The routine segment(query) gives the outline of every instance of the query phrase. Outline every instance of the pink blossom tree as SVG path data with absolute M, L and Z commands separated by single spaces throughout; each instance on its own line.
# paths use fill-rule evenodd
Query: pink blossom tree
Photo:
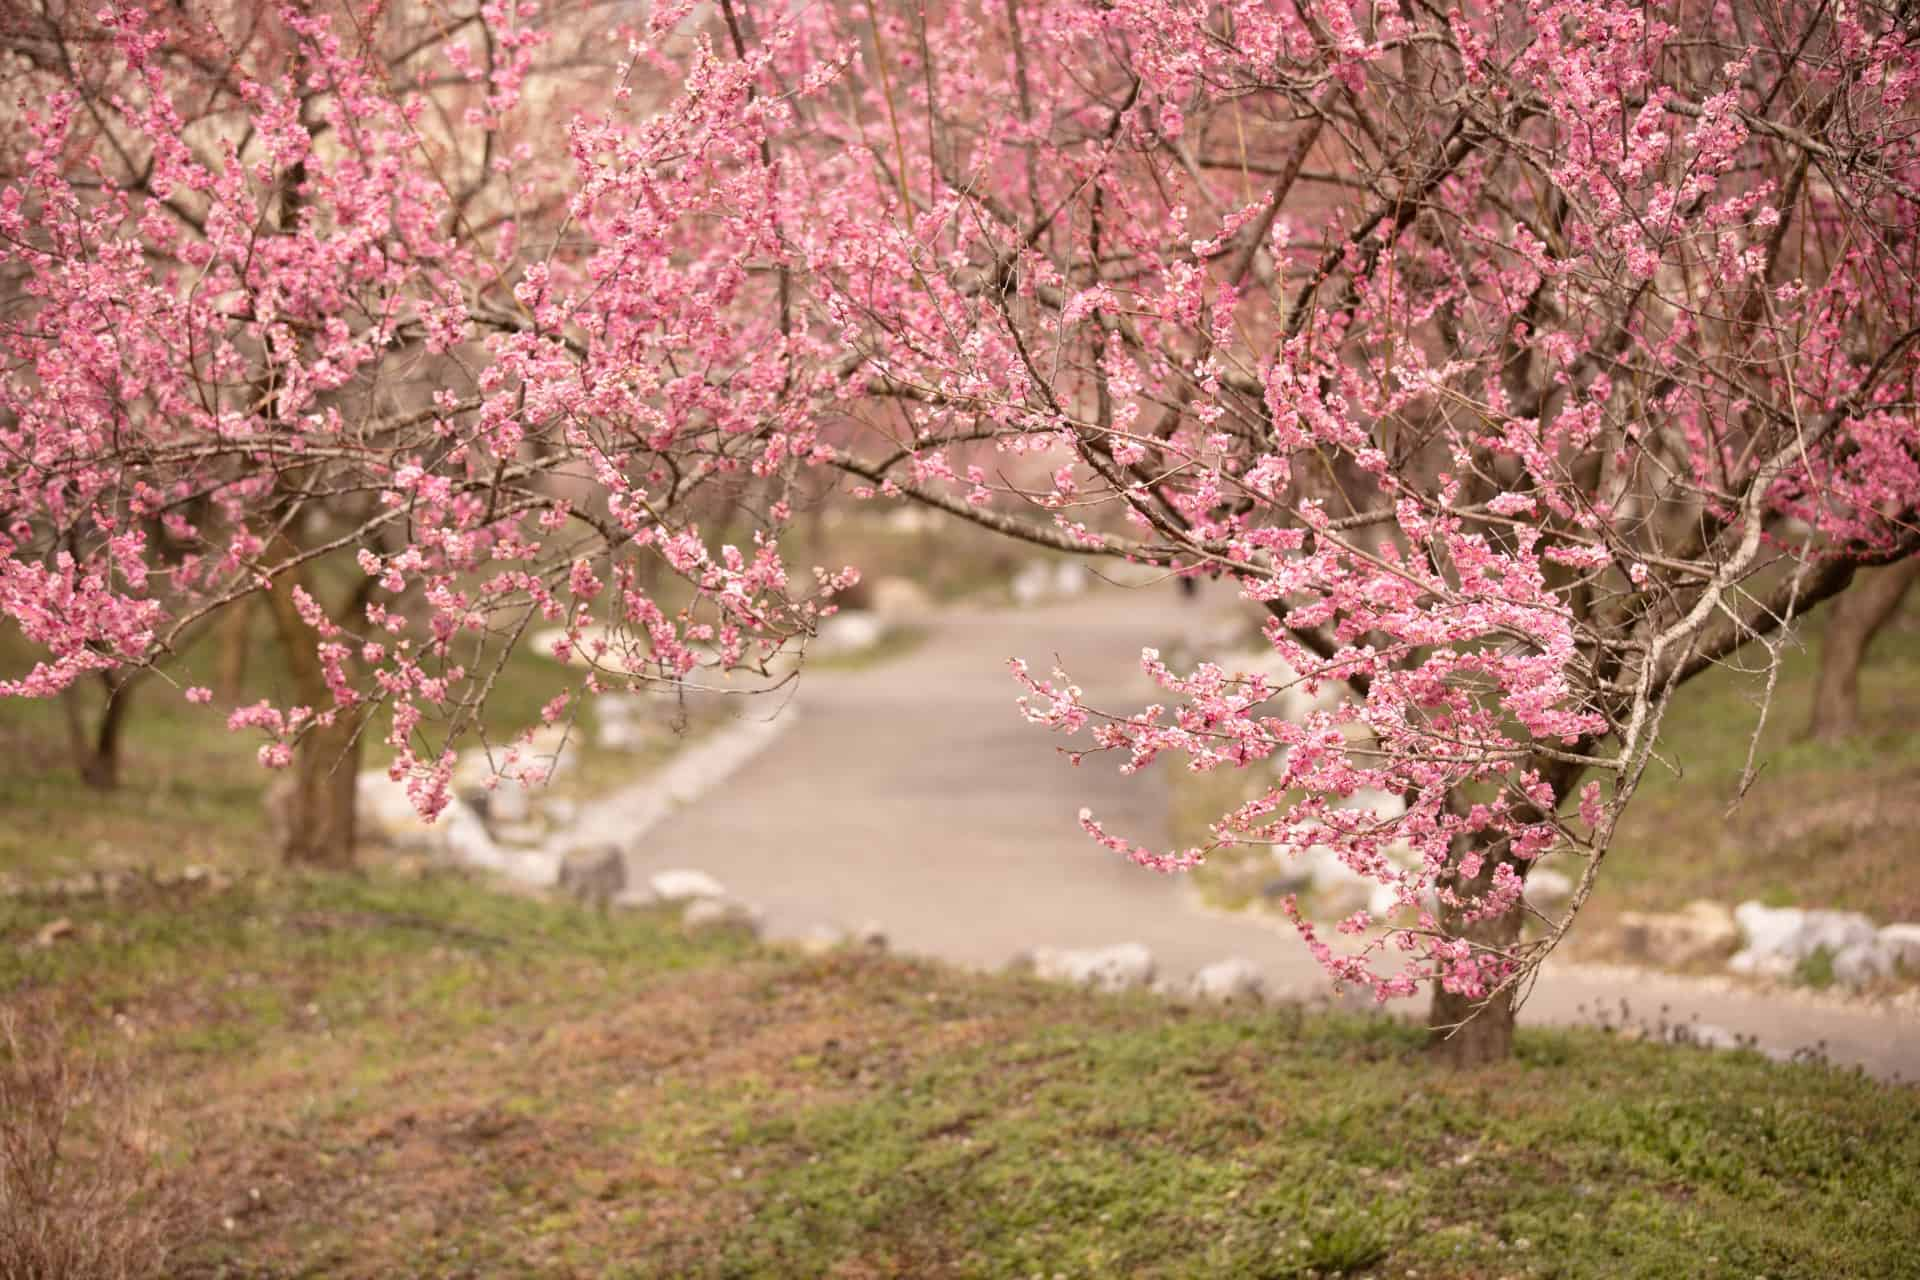
M 1416 4 L 1148 3 L 951 9 L 940 19 L 882 14 L 866 65 L 875 102 L 828 183 L 838 242 L 875 245 L 869 263 L 811 259 L 827 307 L 865 359 L 863 418 L 895 451 L 840 464 L 874 482 L 1052 546 L 1227 576 L 1268 613 L 1267 640 L 1306 687 L 1335 690 L 1338 704 L 1289 723 L 1268 674 L 1144 663 L 1167 697 L 1139 714 L 1088 707 L 1068 677 L 1017 670 L 1028 715 L 1137 771 L 1170 754 L 1194 770 L 1265 768 L 1271 780 L 1213 827 L 1213 842 L 1326 849 L 1390 890 L 1391 909 L 1355 913 L 1329 938 L 1295 914 L 1303 939 L 1337 979 L 1395 998 L 1430 983 L 1444 1054 L 1468 1063 L 1507 1053 L 1515 1001 L 1587 897 L 1681 685 L 1742 649 L 1771 662 L 1792 619 L 1847 586 L 1857 566 L 1910 557 L 1920 544 L 1920 434 L 1915 415 L 1919 32 L 1906 8 L 1540 1 L 1463 10 Z M 1529 870 L 1549 851 L 1580 862 L 1571 907 L 1544 918 L 1521 897 Z M 1022 486 L 956 460 L 980 445 L 1047 457 L 1052 479 Z M 1090 835 L 1144 865 L 1174 871 L 1209 852 L 1143 850 L 1086 815 Z M 1398 797 L 1398 806 L 1350 807 L 1362 791 Z
M 1170 754 L 1194 769 L 1266 769 L 1259 796 L 1219 818 L 1212 842 L 1326 848 L 1391 891 L 1391 909 L 1300 932 L 1335 977 L 1390 999 L 1430 986 L 1445 1054 L 1467 1063 L 1507 1052 L 1515 1000 L 1586 899 L 1680 687 L 1738 651 L 1772 659 L 1799 614 L 1846 588 L 1856 569 L 1920 550 L 1920 429 L 1915 426 L 1919 32 L 1905 7 L 1544 0 L 1463 10 L 1409 2 L 1095 0 L 783 6 L 659 4 L 630 32 L 606 15 L 492 1 L 463 17 L 390 5 L 105 10 L 74 22 L 90 57 L 35 66 L 65 89 L 22 116 L 15 177 L 0 198 L 0 266 L 22 282 L 0 328 L 10 362 L 0 404 L 8 541 L 0 605 L 50 656 L 7 693 L 48 694 L 90 669 L 149 663 L 209 608 L 261 591 L 313 635 L 306 705 L 243 711 L 272 763 L 389 708 L 396 762 L 430 812 L 444 801 L 450 757 L 423 727 L 471 716 L 494 660 L 535 617 L 613 623 L 607 669 L 665 678 L 759 660 L 818 611 L 790 593 L 774 534 L 797 469 L 834 468 L 861 494 L 911 499 L 1042 547 L 1227 577 L 1267 612 L 1267 640 L 1303 685 L 1338 695 L 1302 722 L 1281 718 L 1272 675 L 1143 661 L 1167 697 L 1143 711 L 1088 707 L 1068 676 L 1017 669 L 1028 716 L 1137 771 Z M 1571 907 L 1528 927 L 1527 872 L 1547 853 L 1581 862 Z M 701 495 L 719 493 L 767 523 L 750 549 L 719 545 Z M 1089 835 L 1152 868 L 1189 867 L 1209 850 L 1147 851 L 1087 815 Z M 540 62 L 610 64 L 591 92 L 537 90 Z M 343 555 L 362 571 L 332 608 L 300 576 Z M 642 559 L 685 585 L 671 603 L 642 584 Z M 1349 807 L 1360 791 L 1398 796 L 1395 812 Z
M 537 624 L 564 629 L 560 655 L 587 661 L 586 686 L 686 680 L 705 668 L 755 667 L 811 624 L 841 579 L 790 588 L 776 542 L 784 485 L 813 450 L 812 387 L 800 380 L 779 280 L 745 259 L 776 198 L 749 160 L 783 116 L 747 110 L 757 65 L 709 57 L 685 93 L 621 66 L 625 42 L 595 7 L 486 3 L 454 16 L 432 5 L 113 4 L 7 12 L 11 94 L 0 197 L 0 271 L 9 283 L 0 382 L 0 608 L 45 657 L 0 687 L 9 696 L 52 696 L 88 674 L 163 664 L 217 611 L 259 596 L 269 603 L 288 657 L 292 704 L 240 707 L 230 725 L 263 734 L 262 762 L 295 767 L 288 857 L 330 864 L 351 858 L 355 766 L 365 733 L 382 729 L 423 814 L 444 807 L 454 759 L 509 652 Z M 565 84 L 596 73 L 605 79 L 588 107 L 622 114 L 623 125 L 575 114 Z M 557 681 L 546 719 L 568 715 L 566 682 Z

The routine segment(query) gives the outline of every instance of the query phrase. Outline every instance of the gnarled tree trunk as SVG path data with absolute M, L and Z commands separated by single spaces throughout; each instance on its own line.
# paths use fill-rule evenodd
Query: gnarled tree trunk
M 333 723 L 313 725 L 297 742 L 289 779 L 277 784 L 268 801 L 283 860 L 290 864 L 337 868 L 352 866 L 355 840 L 355 791 L 361 755 L 360 732 L 362 716 L 337 707 Z M 332 707 L 334 701 L 318 657 L 314 632 L 300 616 L 292 595 L 298 574 L 290 571 L 277 578 L 267 600 L 284 648 L 288 670 L 300 701 L 318 711 Z
M 1486 1002 L 1447 991 L 1435 980 L 1428 1021 L 1431 1053 L 1437 1060 L 1454 1067 L 1472 1068 L 1506 1060 L 1512 1053 L 1516 1016 L 1511 988 Z M 1494 919 L 1467 921 L 1455 907 L 1442 906 L 1441 923 L 1449 937 L 1465 939 L 1478 946 L 1509 950 L 1520 938 L 1524 912 L 1518 907 Z M 1470 900 L 1481 898 L 1492 885 L 1495 869 L 1507 856 L 1504 849 L 1486 859 L 1479 876 L 1464 886 Z M 1524 873 L 1525 867 L 1515 865 L 1515 870 Z
M 226 607 L 217 624 L 217 661 L 214 689 L 215 699 L 223 706 L 238 705 L 243 693 L 253 630 L 254 602 L 251 598 L 244 598 Z
M 301 739 L 295 751 L 288 786 L 281 798 L 285 805 L 280 853 L 286 863 L 331 868 L 344 868 L 353 865 L 355 841 L 355 790 L 361 755 L 360 718 L 343 714 L 330 726 L 317 726 Z
M 1859 721 L 1859 670 L 1868 648 L 1881 628 L 1896 614 L 1903 599 L 1920 574 L 1920 558 L 1910 558 L 1885 567 L 1858 572 L 1851 588 L 1840 596 L 1829 617 L 1822 644 L 1820 673 L 1814 693 L 1806 735 L 1821 741 L 1838 741 L 1856 733 Z
M 95 722 L 87 725 L 81 705 L 79 687 L 71 687 L 64 694 L 67 710 L 70 750 L 77 773 L 86 785 L 97 790 L 112 790 L 119 785 L 121 743 L 134 689 L 139 682 L 139 675 L 118 675 L 101 671 L 100 679 L 106 699 Z

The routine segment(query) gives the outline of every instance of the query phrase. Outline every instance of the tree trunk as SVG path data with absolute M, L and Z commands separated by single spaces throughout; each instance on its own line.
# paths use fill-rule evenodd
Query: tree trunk
M 267 801 L 284 862 L 337 869 L 352 866 L 355 838 L 355 794 L 361 754 L 360 730 L 362 717 L 351 709 L 335 707 L 332 724 L 314 724 L 296 743 L 290 777 L 271 790 Z M 291 570 L 278 576 L 266 598 L 282 643 L 292 684 L 301 702 L 319 712 L 335 702 L 318 658 L 315 633 L 300 616 L 292 595 L 298 574 Z
M 1867 650 L 1879 630 L 1894 616 L 1906 594 L 1920 573 L 1920 556 L 1880 568 L 1858 572 L 1851 587 L 1840 595 L 1831 612 L 1822 644 L 1821 667 L 1805 734 L 1819 741 L 1836 742 L 1857 733 L 1859 716 L 1859 670 Z
M 352 866 L 355 842 L 355 794 L 361 756 L 361 737 L 358 717 L 342 714 L 331 726 L 317 726 L 297 743 L 289 785 L 281 800 L 285 803 L 280 854 L 288 864 L 338 869 Z
M 101 672 L 100 679 L 106 696 L 97 722 L 90 727 L 85 722 L 77 688 L 69 688 L 64 695 L 67 706 L 70 749 L 76 770 L 85 785 L 96 790 L 114 790 L 118 785 L 123 732 L 138 676 L 116 680 L 110 673 Z
M 218 622 L 217 661 L 214 690 L 216 701 L 223 706 L 236 706 L 242 697 L 253 629 L 254 601 L 248 596 L 228 605 Z
M 1486 1002 L 1448 992 L 1435 980 L 1428 1022 L 1430 1052 L 1437 1061 L 1456 1068 L 1474 1068 L 1507 1060 L 1512 1054 L 1516 1015 L 1511 988 Z M 1458 908 L 1443 905 L 1440 914 L 1442 927 L 1449 938 L 1463 938 L 1482 947 L 1510 949 L 1520 938 L 1525 910 L 1517 906 L 1498 918 L 1467 921 Z M 1511 861 L 1515 871 L 1524 876 L 1528 867 L 1511 859 L 1504 843 L 1486 855 L 1479 875 L 1462 887 L 1462 895 L 1470 901 L 1479 899 L 1491 887 L 1497 866 Z M 1464 855 L 1468 847 L 1465 842 L 1453 852 L 1456 859 Z
M 1483 1004 L 1471 998 L 1446 991 L 1435 981 L 1428 1020 L 1430 1050 L 1434 1059 L 1452 1067 L 1473 1068 L 1507 1060 L 1512 1054 L 1516 1015 L 1511 988 Z M 1466 924 L 1449 920 L 1446 926 L 1449 936 L 1464 937 L 1483 945 L 1507 947 L 1519 939 L 1522 912 L 1516 909 L 1497 919 Z

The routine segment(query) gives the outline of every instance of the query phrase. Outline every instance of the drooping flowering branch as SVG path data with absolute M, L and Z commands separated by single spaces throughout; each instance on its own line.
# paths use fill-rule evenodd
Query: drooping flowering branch
M 23 116 L 0 212 L 1 263 L 28 302 L 0 321 L 10 363 L 0 408 L 10 509 L 0 604 L 50 657 L 8 692 L 47 693 L 89 668 L 147 660 L 198 611 L 349 555 L 363 590 L 346 611 L 290 602 L 318 642 L 330 713 L 386 703 L 404 767 L 444 780 L 445 758 L 420 746 L 425 717 L 485 693 L 483 667 L 535 617 L 561 623 L 574 650 L 615 626 L 601 668 L 683 677 L 702 663 L 753 665 L 815 618 L 776 541 L 798 471 L 830 467 L 860 496 L 909 499 L 1046 547 L 1228 577 L 1266 611 L 1273 657 L 1324 698 L 1309 717 L 1285 718 L 1274 676 L 1144 660 L 1165 701 L 1136 715 L 1085 707 L 1068 679 L 1019 671 L 1029 716 L 1140 769 L 1171 753 L 1192 767 L 1270 770 L 1261 794 L 1218 820 L 1213 841 L 1329 849 L 1387 893 L 1330 941 L 1300 926 L 1333 973 L 1391 997 L 1435 979 L 1444 1022 L 1524 981 L 1572 916 L 1521 937 L 1528 869 L 1555 849 L 1586 859 L 1582 901 L 1681 684 L 1845 587 L 1854 567 L 1916 551 L 1920 36 L 1903 10 L 1771 0 L 1757 6 L 1546 0 L 1449 10 L 1365 1 L 954 5 L 658 6 L 606 54 L 594 12 L 496 0 L 453 22 L 400 7 L 245 6 L 174 18 L 110 6 L 83 58 L 34 62 L 63 91 Z M 1187 866 L 1206 851 L 1147 852 L 1087 817 L 1090 835 L 1151 866 Z M 544 70 L 611 58 L 599 93 L 569 92 Z M 762 523 L 727 546 L 714 528 L 745 507 Z

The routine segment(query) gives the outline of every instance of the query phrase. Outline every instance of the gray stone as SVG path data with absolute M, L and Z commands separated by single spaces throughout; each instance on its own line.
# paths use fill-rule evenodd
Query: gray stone
M 1188 993 L 1195 999 L 1219 1003 L 1262 1003 L 1266 994 L 1265 980 L 1258 968 L 1244 958 L 1234 957 L 1207 965 L 1194 974 L 1188 985 Z
M 1147 986 L 1154 978 L 1155 966 L 1150 950 L 1140 943 L 1124 943 L 1106 947 L 1083 949 L 1035 948 L 1025 961 L 1034 975 L 1044 980 L 1062 982 L 1106 992 L 1116 992 Z
M 733 900 L 716 897 L 707 897 L 692 901 L 681 916 L 681 928 L 688 937 L 738 934 L 755 939 L 760 938 L 763 923 L 759 912 Z
M 626 889 L 628 877 L 624 854 L 616 844 L 604 843 L 570 848 L 562 855 L 558 871 L 558 886 L 579 901 L 605 912 Z
M 1806 919 L 1797 941 L 1798 951 L 1803 957 L 1823 948 L 1835 955 L 1854 947 L 1873 945 L 1877 932 L 1871 920 L 1861 913 L 1826 910 L 1813 910 L 1806 913 Z
M 1847 945 L 1833 954 L 1831 964 L 1834 981 L 1843 986 L 1856 989 L 1894 974 L 1894 958 L 1875 941 Z
M 726 890 L 722 884 L 703 871 L 688 869 L 673 869 L 659 872 L 650 877 L 649 886 L 655 898 L 665 903 L 680 903 L 703 899 L 718 899 L 726 897 Z
M 1876 936 L 1878 944 L 1892 962 L 1909 976 L 1920 978 L 1920 923 L 1895 923 L 1881 927 Z
M 1826 910 L 1804 910 L 1796 908 L 1768 908 L 1757 902 L 1745 902 L 1734 913 L 1747 945 L 1728 965 L 1734 972 L 1764 976 L 1784 976 L 1793 972 L 1800 962 L 1822 950 L 1835 958 L 1857 948 L 1873 948 L 1877 933 L 1870 919 L 1860 913 Z M 1876 964 L 1857 955 L 1848 964 L 1853 971 L 1865 972 L 1861 967 Z

